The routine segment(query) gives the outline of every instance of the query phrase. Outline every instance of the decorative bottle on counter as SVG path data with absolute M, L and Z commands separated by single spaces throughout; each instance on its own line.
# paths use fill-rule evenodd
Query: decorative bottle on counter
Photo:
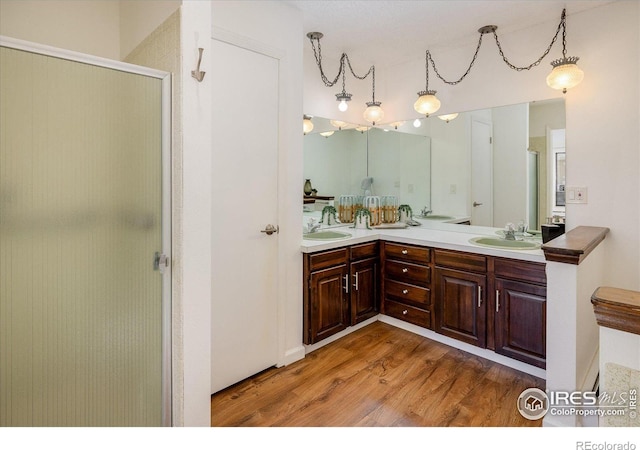
M 311 195 L 311 194 L 313 190 L 310 180 L 311 179 L 306 179 L 305 181 L 303 190 L 305 195 Z

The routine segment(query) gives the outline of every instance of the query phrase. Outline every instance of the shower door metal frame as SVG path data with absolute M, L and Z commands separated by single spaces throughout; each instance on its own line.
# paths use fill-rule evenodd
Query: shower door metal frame
M 172 351 L 171 328 L 172 318 L 171 295 L 172 282 L 171 237 L 171 110 L 171 73 L 100 57 L 21 40 L 0 35 L 0 46 L 28 52 L 119 71 L 154 78 L 161 80 L 161 118 L 161 122 L 162 201 L 161 209 L 162 225 L 162 247 L 161 251 L 167 258 L 167 266 L 162 272 L 162 426 L 172 426 Z M 149 266 L 152 270 L 153 255 L 149 255 Z

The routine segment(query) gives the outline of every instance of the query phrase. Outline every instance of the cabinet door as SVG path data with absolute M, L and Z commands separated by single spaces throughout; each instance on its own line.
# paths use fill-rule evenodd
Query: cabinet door
M 498 278 L 495 282 L 496 292 L 495 302 L 496 306 L 495 352 L 542 368 L 546 367 L 546 287 L 538 285 Z
M 310 326 L 308 344 L 315 343 L 344 329 L 348 326 L 348 304 L 349 276 L 346 264 L 310 273 L 309 287 L 310 291 L 309 300 L 310 304 L 309 319 Z
M 378 314 L 379 292 L 379 264 L 377 258 L 371 258 L 356 262 L 350 264 L 350 268 L 351 280 L 352 284 L 351 289 L 351 325 L 355 324 L 374 316 Z
M 464 342 L 484 348 L 486 343 L 486 276 L 482 275 L 455 270 L 436 267 L 435 274 L 436 280 L 436 310 L 435 331 L 439 333 Z

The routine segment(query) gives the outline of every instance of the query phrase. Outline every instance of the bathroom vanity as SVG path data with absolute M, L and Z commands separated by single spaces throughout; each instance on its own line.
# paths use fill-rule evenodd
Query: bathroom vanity
M 304 284 L 304 344 L 313 345 L 372 317 L 391 318 L 466 344 L 483 349 L 544 369 L 546 356 L 546 285 L 545 260 L 542 250 L 514 250 L 481 247 L 468 242 L 479 235 L 494 236 L 500 231 L 494 228 L 423 222 L 421 226 L 398 230 L 363 230 L 344 227 L 338 229 L 352 234 L 348 239 L 328 241 L 303 240 Z

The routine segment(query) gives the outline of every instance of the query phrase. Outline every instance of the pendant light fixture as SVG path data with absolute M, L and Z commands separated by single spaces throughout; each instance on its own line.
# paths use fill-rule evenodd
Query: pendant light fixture
M 459 114 L 457 113 L 451 113 L 453 114 L 448 114 L 436 116 L 440 119 L 448 123 L 452 120 L 458 117 Z
M 332 130 L 330 131 L 320 132 L 319 134 L 324 137 L 327 138 L 333 135 L 334 133 L 334 131 Z
M 342 70 L 342 92 L 336 95 L 336 100 L 340 102 L 338 108 L 341 112 L 345 112 L 348 108 L 348 104 L 347 102 L 351 101 L 352 94 L 346 93 L 345 82 L 345 72 L 346 71 Z
M 363 118 L 368 122 L 375 126 L 377 121 L 379 123 L 384 117 L 384 112 L 380 106 L 381 102 L 375 100 L 375 69 L 373 65 L 370 69 L 373 71 L 372 96 L 372 101 L 366 103 L 367 107 L 363 114 Z
M 563 93 L 567 93 L 567 89 L 572 88 L 579 84 L 584 79 L 584 73 L 576 64 L 580 57 L 566 57 L 566 13 L 563 9 L 561 23 L 563 31 L 562 37 L 563 39 L 562 43 L 563 47 L 562 53 L 563 57 L 551 62 L 553 69 L 551 73 L 547 76 L 546 81 L 548 86 L 554 89 L 562 89 Z
M 306 115 L 303 115 L 303 134 L 305 134 L 305 135 L 313 130 L 314 126 L 313 122 L 311 121 L 311 117 Z
M 336 95 L 336 100 L 340 102 L 338 107 L 341 112 L 348 110 L 348 103 L 353 95 L 346 92 L 345 82 L 347 66 L 351 74 L 356 78 L 360 80 L 365 80 L 371 73 L 373 80 L 373 84 L 372 101 L 366 103 L 367 107 L 363 114 L 363 118 L 374 125 L 384 117 L 384 113 L 380 106 L 381 102 L 375 100 L 375 67 L 371 66 L 368 72 L 361 76 L 356 74 L 346 53 L 342 53 L 340 60 L 339 69 L 335 78 L 331 80 L 325 75 L 322 63 L 321 45 L 320 41 L 323 36 L 322 32 L 310 32 L 305 36 L 310 40 L 314 54 L 315 60 L 320 72 L 321 78 L 326 87 L 330 87 L 334 86 L 342 75 L 342 92 Z
M 436 91 L 432 90 L 429 90 L 429 67 L 430 53 L 427 49 L 425 57 L 426 86 L 425 90 L 418 92 L 418 98 L 414 104 L 414 108 L 418 113 L 423 114 L 427 117 L 435 112 L 440 108 L 441 102 L 436 96 Z

